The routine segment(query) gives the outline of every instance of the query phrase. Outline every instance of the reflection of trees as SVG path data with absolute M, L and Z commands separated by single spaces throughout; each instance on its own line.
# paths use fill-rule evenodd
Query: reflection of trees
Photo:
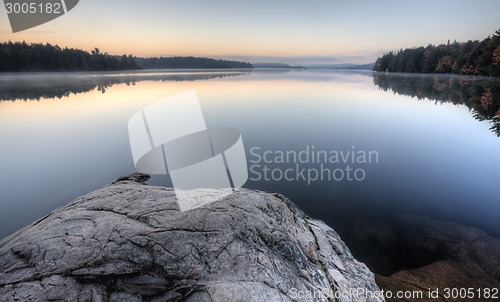
M 70 95 L 88 92 L 96 89 L 104 94 L 109 87 L 118 84 L 135 85 L 135 83 L 143 81 L 189 81 L 204 80 L 249 74 L 248 72 L 230 71 L 212 71 L 208 72 L 204 71 L 187 71 L 182 72 L 142 72 L 122 74 L 120 73 L 51 73 L 17 74 L 6 74 L 0 75 L 0 101 L 33 100 L 38 100 L 42 98 L 59 99 Z
M 500 136 L 500 78 L 494 78 L 463 76 L 437 75 L 397 74 L 374 73 L 374 83 L 385 91 L 392 91 L 399 94 L 418 98 L 419 100 L 424 98 L 442 103 L 462 104 L 468 107 L 471 111 L 474 118 L 481 121 L 490 121 L 492 124 L 491 130 L 498 136 Z

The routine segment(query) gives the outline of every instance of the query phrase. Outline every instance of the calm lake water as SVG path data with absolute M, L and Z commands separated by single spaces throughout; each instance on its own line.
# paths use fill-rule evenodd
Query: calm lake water
M 128 140 L 128 119 L 138 110 L 167 96 L 192 89 L 196 90 L 208 127 L 233 127 L 241 132 L 249 163 L 249 179 L 244 187 L 283 193 L 311 216 L 322 219 L 338 230 L 349 241 L 349 234 L 356 230 L 355 220 L 366 213 L 376 213 L 383 219 L 395 213 L 423 215 L 480 228 L 495 236 L 500 236 L 500 193 L 500 144 L 499 131 L 500 81 L 491 79 L 455 76 L 378 74 L 370 72 L 345 72 L 326 70 L 256 70 L 252 71 L 165 71 L 125 73 L 0 74 L 0 239 L 80 195 L 107 184 L 135 170 Z M 301 155 L 303 160 L 282 161 L 279 157 L 281 153 Z M 156 177 L 149 183 L 169 185 L 168 178 Z M 314 159 L 319 153 L 328 155 L 330 160 Z M 314 179 L 316 171 L 324 178 Z M 287 176 L 282 175 L 286 169 L 291 169 Z M 362 154 L 373 155 L 363 160 Z

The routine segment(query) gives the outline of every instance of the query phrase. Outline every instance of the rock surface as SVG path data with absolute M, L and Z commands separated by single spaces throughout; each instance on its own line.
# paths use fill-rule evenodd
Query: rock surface
M 221 200 L 204 207 L 180 213 L 172 188 L 147 186 L 125 179 L 80 197 L 29 226 L 0 241 L 0 301 L 286 301 L 382 301 L 373 275 L 365 265 L 355 260 L 336 232 L 322 222 L 308 217 L 282 195 L 245 190 L 241 190 Z

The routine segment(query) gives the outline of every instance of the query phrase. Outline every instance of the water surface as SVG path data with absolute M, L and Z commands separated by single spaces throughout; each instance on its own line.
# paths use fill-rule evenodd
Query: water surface
M 349 235 L 360 230 L 359 219 L 374 212 L 382 219 L 396 213 L 424 215 L 480 228 L 495 236 L 500 235 L 500 226 L 497 222 L 500 211 L 498 188 L 500 177 L 500 147 L 498 114 L 500 84 L 498 80 L 458 76 L 375 74 L 371 72 L 344 72 L 325 70 L 222 71 L 168 71 L 117 73 L 0 74 L 0 206 L 0 237 L 4 237 L 84 193 L 114 181 L 117 177 L 134 171 L 127 133 L 127 120 L 141 108 L 166 96 L 192 89 L 196 90 L 208 127 L 236 127 L 242 134 L 251 170 L 245 187 L 283 193 L 313 217 L 322 219 L 337 229 L 346 240 L 360 245 Z M 265 169 L 282 171 L 297 168 L 296 162 L 261 162 L 256 154 L 284 152 L 298 153 L 311 149 L 328 152 L 376 152 L 378 160 L 370 162 L 323 163 L 328 170 L 363 169 L 363 180 L 331 179 L 305 181 L 301 178 L 264 180 L 257 175 Z M 319 162 L 300 163 L 300 168 L 320 170 Z M 153 184 L 169 185 L 167 177 L 152 179 Z

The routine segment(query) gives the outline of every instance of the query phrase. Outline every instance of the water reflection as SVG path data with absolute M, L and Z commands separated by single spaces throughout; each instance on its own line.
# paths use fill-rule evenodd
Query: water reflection
M 103 93 L 112 86 L 118 84 L 134 85 L 138 82 L 143 81 L 158 81 L 162 82 L 167 81 L 175 82 L 205 80 L 245 75 L 249 74 L 250 71 L 199 71 L 193 70 L 188 72 L 182 71 L 143 71 L 122 73 L 118 72 L 90 73 L 29 73 L 7 74 L 0 75 L 0 101 L 35 100 L 39 100 L 43 98 L 55 99 L 56 98 L 60 99 L 69 95 L 89 92 L 96 89 Z
M 434 100 L 437 103 L 450 103 L 464 105 L 470 109 L 474 118 L 480 121 L 488 121 L 492 123 L 490 130 L 494 132 L 497 136 L 500 136 L 500 78 L 495 78 L 448 75 L 427 75 L 405 74 L 396 74 L 374 73 L 373 78 L 373 83 L 385 91 L 392 91 L 398 94 L 424 99 Z

